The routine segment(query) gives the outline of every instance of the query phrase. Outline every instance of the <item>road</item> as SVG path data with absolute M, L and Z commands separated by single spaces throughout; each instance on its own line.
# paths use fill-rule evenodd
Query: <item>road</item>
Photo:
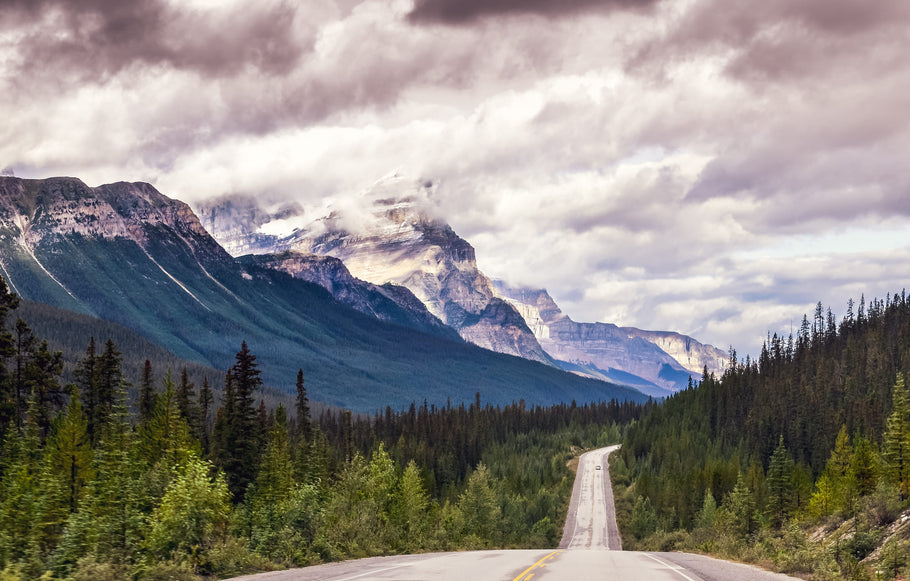
M 558 548 L 565 549 L 582 549 L 621 550 L 621 540 L 615 517 L 614 503 L 607 459 L 610 453 L 618 449 L 618 445 L 587 452 L 580 457 L 563 536 Z
M 652 553 L 621 551 L 621 542 L 616 522 L 607 462 L 607 456 L 619 446 L 593 450 L 581 456 L 563 538 L 557 550 L 512 550 L 442 553 L 370 558 L 298 569 L 238 577 L 234 581 L 568 581 L 606 580 L 655 581 L 779 581 L 796 579 L 767 572 L 753 567 L 686 553 Z

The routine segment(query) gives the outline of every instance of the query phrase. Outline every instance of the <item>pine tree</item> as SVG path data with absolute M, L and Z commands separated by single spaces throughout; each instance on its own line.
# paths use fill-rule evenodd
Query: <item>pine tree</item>
M 209 454 L 211 446 L 210 444 L 211 426 L 211 413 L 214 403 L 214 395 L 206 376 L 203 380 L 203 384 L 198 395 L 198 403 L 196 407 L 198 411 L 198 418 L 197 423 L 200 430 L 199 437 L 203 450 L 204 454 Z
M 260 372 L 255 356 L 251 354 L 245 340 L 235 358 L 235 364 L 226 377 L 224 424 L 222 428 L 223 447 L 220 446 L 221 464 L 226 473 L 228 484 L 236 501 L 242 499 L 247 487 L 252 481 L 257 471 L 261 442 L 261 430 L 258 411 L 254 406 L 254 394 L 261 386 Z
M 156 393 L 155 394 L 152 366 L 150 361 L 145 359 L 140 386 L 138 408 L 138 423 L 141 425 L 146 424 L 150 419 L 155 407 Z
M 783 436 L 781 435 L 777 446 L 772 455 L 770 460 L 766 482 L 768 490 L 768 501 L 766 507 L 773 527 L 781 527 L 785 523 L 793 508 L 793 479 L 794 463 L 790 454 L 784 445 Z
M 296 405 L 297 423 L 297 431 L 300 438 L 303 442 L 309 442 L 312 436 L 311 415 L 307 393 L 304 383 L 303 371 L 300 369 L 297 375 L 296 385 L 297 391 Z
M 717 506 L 716 501 L 710 489 L 706 489 L 701 509 L 698 515 L 697 521 L 697 525 L 702 528 L 709 529 L 714 529 Z
M 65 402 L 65 394 L 59 383 L 58 379 L 64 368 L 62 352 L 50 352 L 47 341 L 41 341 L 27 365 L 25 371 L 25 383 L 29 396 L 34 403 L 33 413 L 43 441 L 48 436 L 53 419 Z
M 13 378 L 14 390 L 15 421 L 17 432 L 22 432 L 28 399 L 28 390 L 26 386 L 26 369 L 37 346 L 37 339 L 24 321 L 20 318 L 16 321 L 14 330 L 15 334 L 16 363 L 15 374 Z
M 193 434 L 197 439 L 201 439 L 201 430 L 198 424 L 199 413 L 196 407 L 196 403 L 195 385 L 189 381 L 188 374 L 186 367 L 184 366 L 181 373 L 181 379 L 176 389 L 175 395 L 175 399 L 177 406 L 182 418 L 187 422 Z
M 0 442 L 4 441 L 3 436 L 10 425 L 15 426 L 17 413 L 16 401 L 12 389 L 12 385 L 7 378 L 7 370 L 4 364 L 6 359 L 16 354 L 14 336 L 7 327 L 7 317 L 10 311 L 19 307 L 19 297 L 15 293 L 11 293 L 4 279 L 0 276 Z
M 87 421 L 87 429 L 91 444 L 94 445 L 100 437 L 100 428 L 98 424 L 98 413 L 97 409 L 100 405 L 99 400 L 98 381 L 98 358 L 96 354 L 95 339 L 92 335 L 84 358 L 78 363 L 73 373 L 79 391 L 83 399 L 83 408 Z
M 57 479 L 62 483 L 63 495 L 63 503 L 68 513 L 76 512 L 83 494 L 85 484 L 93 477 L 92 452 L 87 424 L 77 388 L 71 395 L 66 412 L 55 420 L 51 435 L 46 444 L 48 463 L 55 468 Z
M 883 445 L 883 454 L 886 465 L 888 478 L 898 487 L 901 502 L 910 496 L 910 421 L 906 389 L 903 374 L 898 374 L 897 379 L 892 391 L 892 411 L 887 420 L 886 428 Z

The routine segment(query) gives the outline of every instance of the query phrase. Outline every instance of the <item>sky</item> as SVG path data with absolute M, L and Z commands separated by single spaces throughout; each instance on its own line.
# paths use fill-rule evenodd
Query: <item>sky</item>
M 165 194 L 194 204 L 223 195 L 251 195 L 271 203 L 291 200 L 310 207 L 353 197 L 390 171 L 434 182 L 439 214 L 476 248 L 481 270 L 516 285 L 546 287 L 572 319 L 684 332 L 701 341 L 755 356 L 768 332 L 790 333 L 819 300 L 842 318 L 848 299 L 882 297 L 905 287 L 910 256 L 910 3 L 901 1 L 815 0 L 259 0 L 0 0 L 0 170 L 22 177 L 77 176 L 91 186 L 118 181 L 149 181 Z

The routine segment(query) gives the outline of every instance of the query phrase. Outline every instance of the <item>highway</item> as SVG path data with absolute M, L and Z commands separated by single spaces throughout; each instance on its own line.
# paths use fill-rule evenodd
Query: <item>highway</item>
M 652 553 L 621 551 L 621 542 L 616 524 L 607 460 L 607 456 L 619 446 L 614 446 L 585 453 L 580 459 L 563 537 L 557 550 L 503 550 L 439 553 L 373 558 L 239 577 L 233 581 L 568 581 L 602 580 L 619 581 L 782 581 L 796 578 L 767 572 L 753 567 L 686 553 Z

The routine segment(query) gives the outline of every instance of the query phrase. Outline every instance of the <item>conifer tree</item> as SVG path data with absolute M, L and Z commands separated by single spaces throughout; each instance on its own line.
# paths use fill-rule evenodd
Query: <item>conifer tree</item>
M 793 477 L 794 463 L 788 451 L 784 445 L 783 436 L 781 435 L 777 446 L 772 455 L 770 460 L 766 482 L 768 490 L 768 501 L 766 507 L 773 526 L 780 527 L 785 523 L 793 508 Z
M 154 409 L 156 396 L 154 387 L 153 372 L 151 362 L 146 358 L 144 365 L 140 383 L 138 409 L 138 423 L 141 425 L 146 424 L 150 419 Z
M 11 385 L 7 377 L 8 372 L 4 364 L 5 360 L 15 354 L 15 344 L 13 335 L 7 327 L 7 317 L 10 311 L 19 307 L 19 297 L 15 293 L 11 293 L 4 279 L 0 276 L 0 440 L 10 425 L 15 426 L 17 409 L 14 404 L 15 400 Z
M 27 553 L 32 529 L 35 523 L 38 510 L 38 482 L 42 453 L 37 424 L 30 418 L 24 427 L 24 435 L 15 437 L 11 450 L 8 467 L 0 481 L 0 564 L 15 563 L 23 560 Z
M 296 382 L 297 395 L 296 399 L 297 431 L 300 438 L 303 442 L 309 442 L 312 436 L 311 415 L 307 393 L 304 383 L 303 369 L 299 369 Z
M 181 373 L 181 379 L 176 389 L 175 396 L 176 404 L 181 416 L 189 426 L 193 434 L 200 440 L 200 431 L 198 423 L 199 413 L 196 407 L 197 403 L 196 400 L 195 385 L 189 379 L 186 367 L 184 366 Z
M 86 355 L 77 365 L 73 373 L 79 391 L 83 399 L 83 408 L 87 421 L 87 429 L 91 444 L 94 445 L 100 437 L 100 428 L 98 424 L 98 413 L 97 409 L 100 405 L 99 400 L 98 381 L 98 356 L 97 356 L 94 336 L 92 336 L 86 351 Z
M 910 497 L 910 421 L 906 389 L 903 374 L 898 374 L 897 379 L 892 391 L 892 411 L 887 420 L 883 444 L 883 454 L 887 469 L 887 476 L 898 488 L 901 501 Z
M 254 405 L 254 394 L 261 386 L 260 371 L 255 359 L 244 340 L 239 352 L 235 355 L 235 364 L 226 377 L 225 406 L 223 433 L 223 446 L 220 450 L 222 466 L 225 471 L 228 483 L 235 500 L 242 499 L 247 487 L 252 481 L 257 471 L 261 442 L 261 431 L 258 412 Z
M 209 384 L 207 376 L 205 376 L 198 395 L 198 403 L 196 407 L 198 414 L 198 418 L 197 422 L 199 429 L 199 437 L 203 450 L 204 454 L 209 454 L 210 450 L 211 418 L 210 418 L 214 403 L 214 394 Z
M 37 424 L 42 441 L 46 439 L 49 433 L 52 421 L 57 413 L 63 406 L 65 399 L 65 394 L 59 383 L 59 378 L 64 366 L 62 352 L 50 352 L 47 341 L 41 341 L 38 347 L 34 352 L 25 370 L 25 382 L 27 390 L 34 406 L 31 412 Z
M 84 485 L 93 477 L 92 453 L 86 420 L 77 388 L 74 388 L 67 408 L 64 413 L 55 420 L 52 432 L 46 443 L 47 464 L 54 468 L 57 481 L 61 484 L 62 492 L 61 501 L 68 514 L 76 511 L 84 492 Z
M 13 378 L 14 390 L 15 421 L 17 431 L 21 433 L 23 428 L 25 415 L 29 397 L 26 381 L 27 367 L 37 346 L 37 339 L 24 321 L 19 317 L 14 326 L 16 355 L 15 359 L 16 365 Z

